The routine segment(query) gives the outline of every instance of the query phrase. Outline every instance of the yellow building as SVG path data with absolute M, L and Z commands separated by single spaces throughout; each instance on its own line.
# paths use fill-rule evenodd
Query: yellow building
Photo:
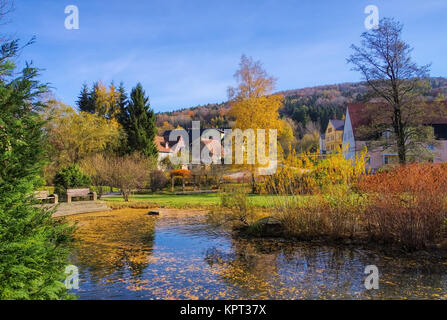
M 342 147 L 343 138 L 344 124 L 344 120 L 329 120 L 328 126 L 325 133 L 325 145 L 326 153 L 332 153 L 338 150 L 336 149 Z

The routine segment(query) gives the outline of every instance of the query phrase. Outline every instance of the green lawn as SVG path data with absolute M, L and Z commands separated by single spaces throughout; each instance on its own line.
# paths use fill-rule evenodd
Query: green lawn
M 202 194 L 185 195 L 167 194 L 158 194 L 134 195 L 130 197 L 130 203 L 150 203 L 159 206 L 163 206 L 177 208 L 200 207 L 210 207 L 220 205 L 220 199 L 218 193 L 204 193 Z M 272 198 L 275 196 L 263 195 L 250 195 L 249 198 L 252 203 L 257 207 L 262 208 L 267 208 L 272 206 Z M 120 196 L 103 197 L 102 200 L 113 203 L 123 203 L 123 198 Z

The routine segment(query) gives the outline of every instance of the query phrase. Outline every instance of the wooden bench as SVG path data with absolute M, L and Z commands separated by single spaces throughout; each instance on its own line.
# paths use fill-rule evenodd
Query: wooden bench
M 90 189 L 88 188 L 84 188 L 80 189 L 67 189 L 66 196 L 67 194 L 67 203 L 71 203 L 73 197 L 89 197 L 89 199 L 95 201 L 97 200 L 97 196 L 96 192 L 90 192 Z
M 56 194 L 52 194 L 50 195 L 48 191 L 35 191 L 34 194 L 34 198 L 38 200 L 43 200 L 41 201 L 47 200 L 51 203 L 57 204 L 58 202 L 58 195 Z

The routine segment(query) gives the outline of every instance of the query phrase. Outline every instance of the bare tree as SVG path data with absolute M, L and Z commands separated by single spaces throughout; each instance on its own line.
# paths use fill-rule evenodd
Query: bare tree
M 354 65 L 353 70 L 359 71 L 368 84 L 374 99 L 375 119 L 375 128 L 383 132 L 390 130 L 394 147 L 396 147 L 400 164 L 406 163 L 409 151 L 418 139 L 422 138 L 421 134 L 426 134 L 428 130 L 421 130 L 425 110 L 422 94 L 428 86 L 428 82 L 425 80 L 429 72 L 429 65 L 419 66 L 411 60 L 412 48 L 401 39 L 403 25 L 393 19 L 387 18 L 381 20 L 378 28 L 362 33 L 360 46 L 352 45 L 353 53 L 346 61 Z
M 110 179 L 113 186 L 120 188 L 125 202 L 129 201 L 129 197 L 132 191 L 139 188 L 143 188 L 147 186 L 149 178 L 150 167 L 150 163 L 148 159 L 138 154 L 131 155 L 127 155 L 122 157 L 109 157 Z

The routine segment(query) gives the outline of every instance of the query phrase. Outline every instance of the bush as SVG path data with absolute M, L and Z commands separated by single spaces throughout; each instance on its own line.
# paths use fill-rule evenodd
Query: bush
M 298 155 L 292 152 L 285 160 L 283 166 L 279 168 L 275 174 L 267 177 L 265 188 L 267 193 L 274 194 L 306 194 L 327 193 L 327 188 L 336 185 L 350 186 L 356 183 L 367 171 L 365 167 L 367 150 L 365 149 L 356 157 L 354 162 L 350 159 L 345 159 L 343 153 L 346 149 L 340 150 L 333 154 L 328 154 L 325 158 L 321 158 L 318 154 L 305 153 Z
M 163 171 L 159 170 L 155 170 L 151 172 L 149 182 L 149 187 L 153 193 L 154 192 L 155 192 L 164 188 L 165 188 L 169 181 L 168 177 L 166 175 Z
M 447 188 L 447 164 L 410 164 L 373 175 L 364 177 L 358 184 L 358 188 L 368 194 L 370 204 L 367 209 L 365 217 L 370 235 L 374 238 L 392 243 L 396 243 L 409 249 L 416 249 L 423 248 L 438 241 L 442 238 L 443 227 L 447 216 L 446 206 Z
M 219 209 L 211 211 L 208 215 L 208 222 L 215 224 L 220 224 L 231 223 L 234 228 L 246 227 L 255 221 L 255 214 L 254 209 L 247 196 L 246 192 L 240 188 L 234 188 L 233 190 L 221 193 L 220 198 L 221 203 Z
M 82 171 L 78 165 L 72 165 L 57 172 L 55 176 L 54 181 L 55 193 L 59 195 L 60 197 L 65 196 L 67 189 L 74 188 L 85 187 L 89 187 L 91 182 L 91 178 L 86 174 Z
M 275 206 L 279 213 L 278 217 L 283 226 L 285 235 L 304 239 L 311 239 L 328 237 L 336 239 L 341 238 L 353 238 L 362 227 L 362 217 L 365 207 L 365 201 L 357 195 L 352 193 L 345 193 L 341 191 L 324 196 L 318 195 L 304 199 L 301 197 L 283 197 L 277 198 Z

